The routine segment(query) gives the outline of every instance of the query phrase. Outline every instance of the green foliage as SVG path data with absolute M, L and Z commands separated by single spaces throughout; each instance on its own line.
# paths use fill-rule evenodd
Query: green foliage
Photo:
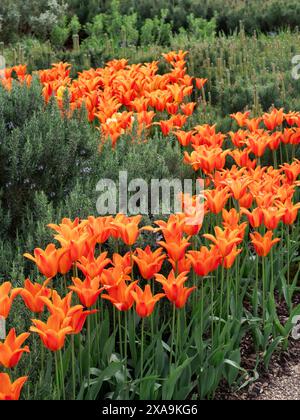
M 77 16 L 78 15 L 74 15 L 71 20 L 69 26 L 70 30 L 73 35 L 77 35 L 81 29 L 81 25 L 79 20 Z

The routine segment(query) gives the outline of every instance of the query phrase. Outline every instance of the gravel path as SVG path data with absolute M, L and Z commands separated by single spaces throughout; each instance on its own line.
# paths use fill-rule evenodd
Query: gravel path
M 276 378 L 272 381 L 265 387 L 261 390 L 262 394 L 256 400 L 300 400 L 300 364 L 290 368 L 290 374 L 288 375 Z

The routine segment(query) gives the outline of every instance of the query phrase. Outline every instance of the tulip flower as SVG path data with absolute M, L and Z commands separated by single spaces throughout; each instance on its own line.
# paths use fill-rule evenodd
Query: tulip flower
M 284 120 L 284 115 L 283 108 L 279 110 L 275 109 L 270 113 L 265 113 L 263 116 L 263 120 L 265 125 L 267 129 L 273 131 L 276 127 L 281 126 Z
M 120 264 L 115 266 L 108 269 L 104 270 L 100 278 L 101 284 L 107 287 L 108 286 L 116 286 L 121 280 L 129 281 L 132 279 L 131 278 Z
M 30 351 L 28 346 L 21 348 L 22 344 L 27 340 L 30 335 L 29 333 L 24 333 L 17 337 L 16 334 L 15 329 L 11 329 L 6 338 L 6 339 L 2 344 L 0 341 L 0 365 L 8 369 L 11 369 L 18 365 L 23 353 L 29 353 Z
M 191 143 L 192 139 L 193 132 L 192 131 L 188 132 L 183 131 L 179 130 L 176 133 L 175 131 L 175 135 L 177 138 L 179 143 L 184 147 L 186 147 Z
M 190 244 L 186 238 L 184 238 L 177 240 L 172 240 L 174 239 L 163 241 L 159 241 L 158 244 L 164 248 L 165 248 L 169 256 L 173 261 L 178 262 L 178 261 L 183 259 L 186 251 Z
M 29 377 L 22 377 L 18 379 L 13 383 L 12 383 L 8 374 L 4 373 L 0 373 L 0 400 L 4 401 L 11 400 L 11 401 L 15 401 L 19 400 L 20 396 L 20 394 L 24 385 L 28 378 Z
M 36 319 L 32 320 L 34 326 L 30 327 L 30 331 L 39 335 L 45 347 L 51 351 L 55 352 L 60 350 L 64 347 L 65 341 L 67 335 L 72 334 L 73 330 L 71 326 L 69 325 L 70 319 L 66 319 L 62 321 L 60 316 L 56 314 L 49 317 L 46 323 Z
M 131 273 L 132 269 L 131 253 L 129 252 L 128 252 L 123 256 L 119 255 L 121 254 L 114 253 L 113 256 L 112 263 L 114 267 L 120 267 L 123 273 L 127 275 Z
M 17 297 L 21 290 L 17 289 L 12 289 L 12 286 L 10 282 L 4 282 L 0 287 L 0 317 L 7 319 L 9 315 L 13 301 Z
M 142 318 L 149 317 L 153 312 L 156 303 L 166 295 L 162 293 L 154 295 L 152 295 L 152 294 L 150 286 L 151 285 L 146 285 L 144 292 L 139 286 L 136 286 L 136 287 L 135 291 L 132 291 L 131 294 L 136 304 L 136 311 L 138 315 Z
M 17 289 L 24 302 L 26 306 L 31 312 L 36 313 L 43 313 L 45 304 L 41 298 L 43 297 L 50 298 L 52 291 L 46 287 L 49 281 L 47 281 L 42 285 L 38 283 L 32 283 L 28 278 L 24 283 L 24 288 Z
M 258 117 L 258 118 L 247 119 L 246 121 L 246 125 L 249 131 L 254 132 L 258 130 L 261 122 L 263 121 L 262 117 Z
M 148 246 L 143 250 L 137 247 L 136 252 L 137 255 L 133 255 L 133 259 L 138 266 L 140 272 L 142 276 L 145 280 L 151 280 L 154 276 L 154 275 L 160 271 L 164 260 L 165 260 L 166 256 L 162 253 L 163 249 L 159 247 L 156 251 L 152 252 L 150 246 Z
M 216 247 L 208 248 L 203 246 L 199 251 L 189 251 L 187 255 L 187 259 L 191 261 L 193 269 L 198 276 L 205 277 L 209 274 L 214 271 L 218 268 L 222 261 L 222 257 Z
M 44 276 L 48 278 L 52 278 L 56 276 L 58 272 L 59 266 L 59 261 L 62 256 L 63 255 L 59 254 L 54 244 L 49 244 L 45 251 L 37 247 L 34 251 L 34 257 L 28 253 L 24 254 L 24 257 L 34 262 L 37 266 L 39 270 Z
M 247 209 L 243 208 L 241 208 L 241 213 L 246 215 L 250 224 L 253 228 L 259 228 L 262 224 L 264 215 L 262 209 L 259 207 L 258 207 L 253 210 L 252 211 L 252 212 Z
M 77 267 L 81 270 L 85 277 L 95 278 L 101 275 L 104 269 L 107 265 L 111 263 L 111 261 L 107 256 L 107 252 L 103 252 L 99 257 L 95 259 L 93 255 L 93 257 L 85 258 L 87 257 L 82 257 L 77 264 Z
M 134 245 L 139 235 L 139 223 L 141 222 L 142 216 L 134 216 L 136 217 L 126 218 L 119 222 L 116 218 L 115 221 L 111 223 L 119 233 L 121 238 L 126 245 L 130 246 Z
M 245 126 L 248 119 L 250 115 L 250 111 L 248 111 L 244 113 L 239 112 L 235 114 L 231 114 L 230 117 L 234 119 L 240 127 L 244 127 Z
M 179 274 L 185 272 L 190 272 L 192 264 L 190 260 L 185 256 L 185 257 L 178 261 L 175 261 L 169 258 L 168 260 L 172 267 L 174 271 L 178 273 Z
M 196 288 L 195 286 L 190 288 L 184 287 L 184 283 L 188 280 L 187 273 L 188 272 L 184 272 L 175 277 L 175 273 L 173 269 L 167 278 L 160 274 L 155 274 L 156 281 L 163 285 L 163 289 L 167 298 L 179 309 L 184 307 L 190 295 Z
M 257 232 L 252 233 L 254 234 L 250 234 L 251 239 L 257 254 L 261 257 L 267 257 L 273 247 L 276 243 L 280 242 L 280 238 L 276 238 L 272 240 L 273 236 L 273 232 L 272 231 L 268 231 L 264 236 L 261 235 Z
M 70 286 L 69 289 L 75 292 L 78 296 L 80 301 L 84 307 L 88 308 L 93 306 L 104 289 L 105 288 L 100 288 L 100 284 L 101 280 L 99 276 L 92 279 L 87 276 L 83 282 L 78 278 L 72 278 L 74 286 Z
M 264 218 L 264 223 L 267 229 L 270 230 L 275 230 L 278 226 L 282 218 L 285 213 L 285 209 L 278 209 L 278 207 L 268 207 L 267 209 L 263 208 L 262 210 Z
M 246 193 L 249 186 L 253 181 L 253 180 L 248 177 L 243 177 L 245 178 L 233 179 L 229 179 L 225 181 L 224 180 L 224 185 L 226 185 L 231 193 L 235 200 L 239 201 L 245 194 Z
M 211 212 L 215 214 L 219 214 L 224 208 L 225 207 L 228 200 L 231 196 L 231 195 L 228 188 L 218 188 L 214 190 L 206 190 L 204 193 L 206 200 L 206 204 L 208 208 Z
M 291 200 L 292 199 L 288 199 L 283 203 L 279 202 L 277 203 L 280 208 L 285 212 L 282 216 L 282 220 L 284 224 L 289 225 L 293 225 L 296 221 L 298 216 L 298 212 L 300 208 L 300 203 L 298 203 L 294 205 Z
M 227 257 L 231 253 L 234 248 L 234 246 L 238 244 L 242 241 L 239 235 L 240 234 L 239 230 L 235 229 L 235 230 L 228 229 L 222 230 L 220 227 L 216 226 L 215 229 L 215 236 L 214 236 L 210 234 L 204 234 L 203 237 L 213 242 L 219 251 L 223 258 Z
M 131 292 L 135 290 L 138 283 L 138 281 L 133 282 L 127 285 L 124 279 L 120 279 L 116 285 L 112 286 L 106 286 L 105 288 L 109 294 L 102 294 L 102 298 L 107 300 L 111 302 L 119 311 L 127 311 L 132 308 L 134 303 L 134 299 Z
M 196 80 L 196 87 L 200 90 L 202 90 L 206 83 L 207 83 L 208 79 L 198 78 L 194 79 Z
M 247 140 L 247 143 L 250 151 L 257 157 L 261 158 L 264 154 L 269 144 L 270 140 L 270 139 L 269 135 L 252 134 L 254 135 L 249 136 Z
M 106 217 L 101 217 L 97 218 L 90 216 L 88 219 L 87 230 L 91 236 L 94 236 L 97 243 L 102 244 L 106 242 L 110 236 L 111 235 L 112 227 L 111 223 L 113 220 L 112 216 Z
M 243 151 L 237 150 L 233 150 L 230 154 L 233 158 L 238 166 L 253 169 L 256 167 L 257 160 L 251 160 L 249 156 L 249 151 L 245 149 Z
M 231 269 L 234 264 L 238 255 L 240 255 L 242 251 L 242 249 L 238 249 L 237 246 L 235 246 L 230 254 L 225 257 L 222 264 L 227 269 Z
M 183 104 L 181 105 L 181 109 L 183 113 L 187 116 L 192 116 L 195 110 L 195 108 L 197 104 L 193 102 L 185 104 Z

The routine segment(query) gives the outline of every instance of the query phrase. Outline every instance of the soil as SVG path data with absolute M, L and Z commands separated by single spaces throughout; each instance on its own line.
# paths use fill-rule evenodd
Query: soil
M 261 363 L 257 369 L 259 376 L 257 380 L 244 389 L 236 391 L 228 388 L 227 384 L 221 384 L 215 396 L 215 400 L 300 400 L 300 340 L 296 341 L 291 339 L 288 352 L 277 352 L 271 360 L 268 371 Z M 249 335 L 244 338 L 241 349 L 242 355 L 242 365 L 246 370 L 250 372 L 254 370 L 256 365 L 257 355 L 253 346 L 252 337 Z M 287 308 L 282 301 L 278 306 L 279 319 L 284 324 L 287 319 Z M 298 295 L 295 300 L 295 304 L 299 304 L 300 296 Z

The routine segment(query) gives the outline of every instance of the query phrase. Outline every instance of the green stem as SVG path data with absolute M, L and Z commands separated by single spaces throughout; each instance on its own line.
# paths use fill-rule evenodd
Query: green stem
M 144 363 L 144 327 L 145 321 L 143 317 L 142 321 L 141 332 L 141 359 L 140 376 L 140 396 L 141 398 L 142 388 L 143 373 Z
M 60 384 L 59 364 L 58 361 L 58 352 L 55 352 L 55 364 L 56 378 L 56 382 L 57 392 L 58 400 L 60 400 L 61 399 Z
M 64 380 L 64 370 L 63 363 L 62 352 L 60 349 L 59 354 L 60 366 L 61 380 L 61 384 L 63 400 L 65 401 L 66 399 L 65 387 Z
M 76 380 L 75 363 L 75 338 L 73 334 L 71 339 L 72 341 L 72 384 L 73 396 L 73 400 L 76 400 Z
M 88 397 L 90 394 L 90 378 L 91 360 L 91 326 L 90 315 L 87 320 L 88 344 Z
M 176 308 L 174 304 L 173 303 L 173 307 L 172 324 L 171 340 L 170 351 L 170 372 L 171 370 L 172 364 L 173 352 L 174 344 L 175 330 L 176 312 Z

